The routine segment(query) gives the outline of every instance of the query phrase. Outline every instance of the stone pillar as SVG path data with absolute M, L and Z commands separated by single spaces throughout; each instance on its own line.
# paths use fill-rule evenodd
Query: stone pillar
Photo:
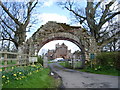
M 30 42 L 29 49 L 29 56 L 31 56 L 31 50 L 32 52 L 31 48 L 32 46 Z
M 76 65 L 75 59 L 75 55 L 73 55 L 73 69 L 75 69 L 75 63 Z
M 37 56 L 38 55 L 38 51 L 36 49 L 35 51 L 35 56 Z
M 46 68 L 48 67 L 48 60 L 46 56 L 44 56 L 43 63 L 43 67 Z
M 22 51 L 22 47 L 20 45 L 18 48 L 18 53 L 22 53 L 20 54 L 24 53 Z

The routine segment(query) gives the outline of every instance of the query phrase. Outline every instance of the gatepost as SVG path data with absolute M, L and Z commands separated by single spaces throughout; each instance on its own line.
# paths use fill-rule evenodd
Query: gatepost
M 43 63 L 43 67 L 46 68 L 48 67 L 48 60 L 46 56 L 44 55 Z
M 95 54 L 94 53 L 90 53 L 90 57 L 91 63 L 91 69 L 92 67 L 92 63 L 95 58 Z
M 0 90 L 2 90 L 2 53 L 0 53 L 0 67 L 1 65 L 0 70 Z
M 22 48 L 20 45 L 18 48 L 18 57 L 17 55 L 18 60 L 17 64 L 22 64 L 22 55 L 21 54 L 23 53 Z

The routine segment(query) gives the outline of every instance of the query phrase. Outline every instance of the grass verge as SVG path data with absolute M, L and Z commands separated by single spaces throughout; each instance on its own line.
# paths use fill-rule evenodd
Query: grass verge
M 65 62 L 60 62 L 59 64 L 64 67 L 66 67 L 65 64 Z
M 120 76 L 120 71 L 117 70 L 113 68 L 111 68 L 108 70 L 102 69 L 104 70 L 100 69 L 101 70 L 94 68 L 92 68 L 88 67 L 90 68 L 78 69 L 74 69 L 78 71 L 79 71 L 92 73 L 99 74 L 107 75 Z M 58 63 L 62 66 L 65 67 L 66 67 L 65 64 L 65 62 Z
M 45 69 L 38 71 L 40 72 L 35 72 L 25 78 L 24 78 L 20 80 L 15 80 L 4 85 L 2 88 L 57 88 L 58 85 L 56 85 L 60 83 L 56 83 L 59 81 L 57 80 L 56 80 L 51 76 L 49 76 L 50 70 L 49 68 L 45 68 Z

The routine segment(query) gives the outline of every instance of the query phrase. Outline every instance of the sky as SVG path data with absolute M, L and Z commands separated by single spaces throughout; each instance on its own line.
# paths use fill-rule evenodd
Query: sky
M 33 30 L 32 28 L 30 32 L 27 32 L 27 39 L 31 37 L 32 35 L 40 26 L 45 24 L 49 21 L 56 21 L 56 22 L 69 24 L 73 26 L 80 26 L 80 24 L 78 23 L 74 23 L 71 21 L 71 17 L 69 12 L 65 9 L 63 9 L 59 6 L 56 4 L 56 2 L 61 1 L 66 1 L 64 0 L 38 0 L 44 4 L 39 5 L 41 6 L 37 8 L 36 11 L 40 13 L 35 13 L 32 15 L 36 18 L 34 19 L 37 19 L 37 23 L 35 25 Z M 62 41 L 52 41 L 43 46 L 39 53 L 39 54 L 43 53 L 43 52 L 48 50 L 49 49 L 54 49 L 55 45 L 55 44 L 64 42 L 68 47 L 68 48 L 72 50 L 73 53 L 75 51 L 80 49 L 74 44 L 72 42 L 66 41 L 60 40 Z M 81 2 L 81 6 L 83 9 L 86 5 L 85 0 L 75 0 L 73 0 L 78 2 L 79 1 L 80 4 Z M 16 0 L 17 2 L 21 1 L 25 1 L 23 0 Z M 14 0 L 7 0 L 10 1 L 16 1 Z
M 35 28 L 39 28 L 40 26 L 45 24 L 49 21 L 56 21 L 56 22 L 69 24 L 73 26 L 80 26 L 80 24 L 78 23 L 72 23 L 70 19 L 71 18 L 70 14 L 67 10 L 63 9 L 55 3 L 57 2 L 55 1 L 59 1 L 57 0 L 44 0 L 44 2 L 41 7 L 40 7 L 36 10 L 40 10 L 37 12 L 41 12 L 36 14 L 35 15 L 38 20 L 37 22 L 38 22 L 35 26 Z M 54 40 L 56 41 L 52 41 L 46 44 L 40 49 L 39 54 L 42 55 L 42 53 L 46 53 L 48 49 L 51 50 L 51 49 L 55 49 L 55 44 L 60 43 L 58 44 L 62 44 L 64 41 L 65 45 L 67 45 L 69 50 L 71 49 L 72 54 L 74 51 L 80 50 L 75 44 L 69 41 L 63 40 Z M 27 33 L 27 38 L 28 38 L 37 30 L 35 29 L 31 30 L 31 31 Z

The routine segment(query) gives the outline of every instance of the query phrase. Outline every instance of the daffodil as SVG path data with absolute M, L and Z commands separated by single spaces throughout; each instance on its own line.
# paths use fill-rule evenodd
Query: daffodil
M 97 68 L 102 68 L 100 66 Z
M 18 80 L 18 78 L 15 79 Z
M 20 80 L 22 79 L 20 78 L 19 78 Z
M 15 74 L 13 74 L 13 76 L 18 76 Z
M 97 70 L 97 68 L 94 69 Z
M 25 78 L 25 76 L 20 77 L 23 78 Z
M 0 69 L 0 73 L 2 70 L 3 69 Z
M 5 78 L 5 75 L 3 75 L 2 78 Z
M 109 66 L 114 66 L 112 64 Z
M 14 69 L 14 67 L 11 68 Z
M 34 65 L 30 65 L 34 67 L 36 66 Z
M 22 74 L 20 71 L 19 74 Z

